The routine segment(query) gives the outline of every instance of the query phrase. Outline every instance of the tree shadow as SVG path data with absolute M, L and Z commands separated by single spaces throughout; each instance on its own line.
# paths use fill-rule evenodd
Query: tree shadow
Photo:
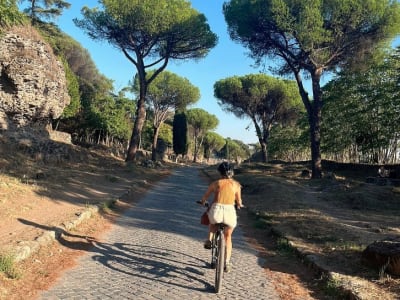
M 68 248 L 75 250 L 88 250 L 94 246 L 95 238 L 87 236 L 72 234 L 64 229 L 60 227 L 56 226 L 48 226 L 40 224 L 35 222 L 20 218 L 16 219 L 23 224 L 37 228 L 42 230 L 46 232 L 54 232 L 56 241 L 62 245 Z M 67 238 L 80 239 L 84 241 L 71 241 Z
M 72 234 L 61 228 L 56 226 L 48 226 L 40 224 L 24 219 L 17 219 L 23 224 L 47 231 L 55 231 L 56 241 L 67 248 L 74 250 L 81 250 L 93 253 L 91 259 L 100 263 L 111 270 L 119 272 L 129 276 L 151 280 L 182 288 L 199 291 L 214 293 L 214 287 L 204 279 L 204 270 L 210 267 L 205 260 L 178 250 L 151 246 L 122 243 L 111 243 L 101 242 L 92 237 L 80 235 Z M 204 288 L 200 288 L 189 286 L 192 281 L 198 281 Z M 174 280 L 179 277 L 179 281 Z M 184 282 L 188 283 L 186 286 Z
M 12 122 L 2 119 L 0 114 L 0 152 L 2 156 L 1 169 L 2 173 L 14 178 L 27 186 L 34 186 L 38 196 L 46 197 L 55 203 L 65 202 L 80 206 L 101 203 L 113 197 L 118 197 L 128 191 L 136 182 L 144 179 L 135 177 L 135 172 L 120 159 L 111 156 L 109 151 L 95 146 L 91 149 L 82 147 L 56 139 L 63 139 L 57 135 L 66 134 L 53 131 L 49 131 L 42 126 L 33 127 L 27 126 L 12 130 L 1 130 L 12 126 Z
M 197 291 L 214 292 L 214 288 L 210 283 L 203 279 L 205 277 L 203 269 L 208 268 L 208 264 L 204 260 L 180 251 L 171 249 L 167 247 L 163 248 L 158 247 L 120 243 L 110 244 L 104 243 L 96 244 L 96 252 L 92 259 L 101 263 L 112 270 L 117 271 L 130 276 L 159 282 L 178 287 Z M 194 281 L 196 281 L 205 286 L 202 288 L 194 287 L 189 284 Z M 181 280 L 174 280 L 179 277 Z M 187 285 L 181 282 L 187 282 Z

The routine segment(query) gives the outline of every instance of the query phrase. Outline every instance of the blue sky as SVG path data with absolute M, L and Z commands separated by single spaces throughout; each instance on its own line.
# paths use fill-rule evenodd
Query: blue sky
M 206 110 L 210 113 L 216 115 L 219 120 L 219 125 L 215 131 L 223 137 L 240 140 L 246 143 L 256 143 L 257 139 L 251 120 L 241 120 L 230 114 L 223 112 L 213 95 L 213 86 L 216 81 L 235 75 L 242 75 L 259 72 L 257 68 L 252 67 L 253 61 L 247 57 L 245 48 L 231 41 L 227 33 L 227 28 L 222 11 L 223 0 L 192 0 L 192 6 L 206 16 L 212 31 L 218 35 L 219 41 L 217 46 L 211 50 L 207 57 L 197 62 L 191 61 L 184 61 L 170 62 L 166 69 L 188 79 L 192 84 L 200 89 L 201 99 L 192 107 L 198 107 Z M 69 1 L 71 5 L 70 9 L 64 11 L 62 16 L 53 21 L 65 32 L 81 43 L 81 45 L 89 51 L 93 60 L 101 73 L 114 81 L 114 88 L 118 90 L 128 85 L 128 81 L 132 79 L 136 72 L 135 68 L 121 52 L 105 42 L 93 41 L 79 28 L 74 25 L 72 18 L 82 18 L 80 11 L 83 6 L 93 7 L 99 6 L 97 0 L 87 0 L 85 1 Z
M 261 70 L 253 67 L 254 61 L 248 58 L 246 49 L 230 40 L 222 11 L 223 0 L 191 0 L 192 6 L 206 16 L 212 31 L 218 35 L 219 41 L 217 46 L 211 50 L 207 57 L 197 62 L 191 61 L 184 61 L 170 62 L 166 69 L 188 79 L 191 83 L 199 88 L 201 93 L 201 99 L 192 107 L 198 107 L 206 110 L 210 113 L 216 115 L 219 120 L 219 125 L 215 131 L 223 137 L 240 140 L 246 143 L 256 143 L 257 139 L 252 122 L 248 119 L 241 120 L 234 116 L 223 111 L 218 104 L 216 99 L 213 95 L 213 86 L 216 81 L 235 75 L 243 75 L 260 72 Z M 136 73 L 135 67 L 121 52 L 105 42 L 93 41 L 80 29 L 75 26 L 72 20 L 74 18 L 82 18 L 80 11 L 83 6 L 94 7 L 99 5 L 97 0 L 91 0 L 79 1 L 69 1 L 71 5 L 70 9 L 66 10 L 61 17 L 54 21 L 62 30 L 75 39 L 90 52 L 92 58 L 101 73 L 114 81 L 114 86 L 117 91 L 126 86 Z M 310 86 L 306 82 L 306 89 Z M 400 44 L 398 38 L 396 44 Z

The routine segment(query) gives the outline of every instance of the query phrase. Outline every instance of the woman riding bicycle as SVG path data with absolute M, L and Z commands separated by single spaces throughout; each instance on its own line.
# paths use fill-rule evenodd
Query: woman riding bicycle
M 230 261 L 232 250 L 232 234 L 237 224 L 237 218 L 235 204 L 240 208 L 242 207 L 241 190 L 241 185 L 236 181 L 232 179 L 234 174 L 233 167 L 227 162 L 223 162 L 218 166 L 218 170 L 221 176 L 221 178 L 211 183 L 201 200 L 201 204 L 204 205 L 211 194 L 214 193 L 214 197 L 208 214 L 210 222 L 208 237 L 208 240 L 205 241 L 204 246 L 207 250 L 211 248 L 211 241 L 216 228 L 215 224 L 222 223 L 226 224 L 224 234 L 226 242 L 226 253 L 225 272 L 229 272 L 231 269 L 231 265 Z

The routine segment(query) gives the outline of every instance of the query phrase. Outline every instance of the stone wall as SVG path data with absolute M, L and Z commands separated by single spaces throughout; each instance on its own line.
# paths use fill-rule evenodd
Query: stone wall
M 55 56 L 51 48 L 42 38 L 33 27 L 25 26 L 23 27 L 15 27 L 4 33 L 0 38 L 0 130 L 13 130 L 14 128 L 29 127 L 33 124 L 44 124 L 48 123 L 50 119 L 58 118 L 70 101 L 67 89 L 64 69 L 62 65 Z

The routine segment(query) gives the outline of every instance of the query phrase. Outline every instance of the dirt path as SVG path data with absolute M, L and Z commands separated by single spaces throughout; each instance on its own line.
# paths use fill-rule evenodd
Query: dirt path
M 302 264 L 294 254 L 271 233 L 271 225 L 284 231 L 295 241 L 306 242 L 309 250 L 317 255 L 329 257 L 332 270 L 349 276 L 360 268 L 358 255 L 360 246 L 353 241 L 369 241 L 389 234 L 398 236 L 398 215 L 388 214 L 389 209 L 380 210 L 382 205 L 396 207 L 398 192 L 387 187 L 373 187 L 361 184 L 352 185 L 333 180 L 309 187 L 306 181 L 291 178 L 285 173 L 283 178 L 274 177 L 256 167 L 256 172 L 246 173 L 245 169 L 237 176 L 244 187 L 244 200 L 251 210 L 263 213 L 256 217 L 242 211 L 239 220 L 241 228 L 247 240 L 258 253 L 259 262 L 281 299 L 334 299 L 332 295 L 326 296 L 326 286 L 320 278 Z M 47 289 L 66 270 L 74 266 L 78 258 L 86 254 L 95 243 L 100 242 L 122 212 L 136 205 L 147 190 L 152 189 L 157 181 L 169 172 L 168 167 L 154 170 L 141 167 L 132 168 L 117 160 L 100 156 L 81 164 L 69 164 L 61 166 L 43 166 L 31 168 L 29 174 L 24 177 L 24 173 L 14 173 L 10 175 L 0 175 L 0 246 L 3 255 L 10 246 L 20 245 L 23 241 L 35 239 L 44 229 L 65 227 L 71 217 L 76 218 L 90 205 L 119 198 L 124 193 L 113 210 L 106 209 L 103 213 L 85 221 L 76 228 L 67 231 L 55 242 L 45 247 L 41 247 L 38 252 L 15 266 L 17 279 L 12 279 L 0 274 L 0 299 L 35 299 L 39 291 Z M 396 277 L 384 282 L 370 281 L 377 295 L 382 289 L 397 293 Z M 334 245 L 339 251 L 328 249 L 324 245 Z M 354 286 L 360 290 L 367 291 L 366 287 Z M 43 174 L 36 178 L 35 174 Z M 354 252 L 353 245 L 357 247 Z
M 18 212 L 20 217 L 37 224 L 59 225 L 63 222 L 56 221 L 59 216 L 74 215 L 82 211 L 85 206 L 85 202 L 91 199 L 98 199 L 98 195 L 102 195 L 102 199 L 107 199 L 129 188 L 131 192 L 120 199 L 113 211 L 108 210 L 84 222 L 54 243 L 46 247 L 42 247 L 38 252 L 17 265 L 20 275 L 20 279 L 10 279 L 0 276 L 0 299 L 35 299 L 39 292 L 49 288 L 65 271 L 75 266 L 79 258 L 86 253 L 107 234 L 120 214 L 135 205 L 141 197 L 144 191 L 152 186 L 151 173 L 147 179 L 143 179 L 146 174 L 145 169 L 139 169 L 140 177 L 136 177 L 135 173 L 123 171 L 125 167 L 118 167 L 114 165 L 112 174 L 108 168 L 92 170 L 94 176 L 87 176 L 86 172 L 74 172 L 70 182 L 63 182 L 63 189 L 58 190 L 45 189 L 49 195 L 48 199 L 44 199 L 43 192 L 44 183 L 33 187 L 10 179 L 6 186 L 14 193 L 8 193 L 7 203 L 16 210 L 20 206 L 36 204 L 24 214 L 24 209 Z M 266 276 L 279 294 L 281 299 L 323 299 L 312 286 L 307 286 L 312 277 L 301 265 L 293 263 L 291 258 L 279 256 L 275 250 L 274 239 L 270 236 L 265 237 L 265 232 L 255 230 L 251 220 L 243 213 L 240 218 L 240 225 L 247 239 L 262 259 Z M 21 223 L 8 223 L 26 227 L 21 231 L 14 231 L 13 236 L 9 241 L 17 243 L 20 236 L 18 232 L 29 233 L 23 237 L 34 238 L 38 233 L 39 227 Z M 71 199 L 79 199 L 78 203 L 65 202 L 59 197 L 57 201 L 53 201 L 49 194 L 55 195 L 60 194 L 64 200 Z M 1 230 L 13 231 L 13 226 L 6 227 L 4 222 Z M 59 186 L 55 177 L 50 186 Z M 34 219 L 30 218 L 36 212 L 40 212 Z M 193 189 L 199 192 L 204 186 Z
M 224 275 L 223 289 L 217 296 L 214 292 L 214 270 L 209 268 L 210 251 L 203 248 L 202 243 L 208 229 L 198 224 L 202 208 L 195 203 L 206 189 L 206 185 L 199 177 L 196 169 L 188 167 L 175 170 L 172 175 L 158 183 L 156 187 L 150 190 L 136 206 L 118 219 L 115 225 L 101 241 L 96 242 L 90 252 L 80 258 L 77 267 L 67 272 L 54 287 L 42 295 L 42 299 L 68 299 L 96 297 L 101 298 L 109 297 L 121 299 L 215 299 L 280 299 L 269 279 L 266 277 L 256 253 L 246 242 L 240 229 L 234 234 L 233 268 L 232 272 Z
M 25 247 L 29 247 L 34 254 L 16 264 L 4 274 L 0 273 L 0 299 L 32 299 L 38 291 L 50 285 L 64 269 L 74 264 L 75 257 L 80 255 L 104 232 L 110 227 L 113 221 L 120 212 L 137 202 L 146 190 L 151 188 L 155 182 L 169 173 L 168 167 L 156 170 L 138 167 L 134 168 L 125 165 L 125 163 L 114 158 L 101 155 L 97 157 L 93 155 L 86 160 L 85 164 L 73 163 L 68 163 L 58 166 L 32 165 L 28 161 L 22 173 L 14 170 L 12 175 L 0 175 L 0 251 L 1 257 L 6 258 L 10 255 L 15 256 L 15 249 L 24 254 Z M 65 230 L 71 225 L 71 221 L 79 220 L 81 215 L 93 205 L 99 205 L 104 208 L 101 203 L 110 203 L 119 199 L 115 212 L 107 209 L 100 215 L 96 214 L 90 219 L 83 222 L 70 230 Z M 57 241 L 45 246 L 37 248 L 36 240 L 49 230 L 65 233 Z M 69 248 L 68 243 L 77 242 L 76 248 Z M 41 174 L 39 179 L 33 174 Z

